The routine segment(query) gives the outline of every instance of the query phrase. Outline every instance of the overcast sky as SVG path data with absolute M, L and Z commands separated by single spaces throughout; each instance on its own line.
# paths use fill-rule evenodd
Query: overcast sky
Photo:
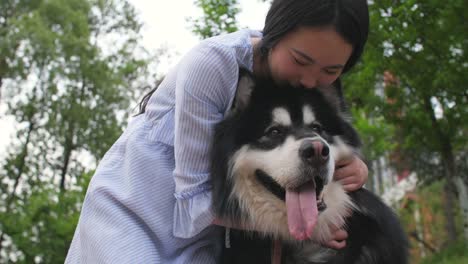
M 198 17 L 202 15 L 202 10 L 193 5 L 193 0 L 171 0 L 167 1 L 157 0 L 129 0 L 136 8 L 139 13 L 141 18 L 145 25 L 142 31 L 144 46 L 150 50 L 155 49 L 164 45 L 170 49 L 172 56 L 169 61 L 163 61 L 158 70 L 167 71 L 170 66 L 176 63 L 180 57 L 199 41 L 198 37 L 193 34 L 190 29 L 190 24 L 186 22 L 188 17 Z M 262 29 L 269 4 L 259 0 L 239 0 L 241 11 L 237 19 L 241 28 Z
M 152 51 L 164 46 L 168 47 L 172 57 L 162 61 L 161 66 L 158 66 L 158 71 L 165 72 L 173 65 L 177 62 L 180 57 L 199 41 L 197 37 L 193 35 L 185 18 L 192 16 L 197 17 L 201 15 L 201 11 L 193 5 L 193 0 L 129 0 L 136 8 L 144 25 L 142 32 L 143 38 L 143 44 L 148 50 Z M 253 29 L 262 29 L 269 4 L 259 0 L 239 0 L 241 11 L 237 19 L 241 28 L 247 27 Z M 0 104 L 0 158 L 4 157 L 4 151 L 10 140 L 14 135 L 14 118 L 11 116 L 5 116 L 6 104 Z
M 145 25 L 143 29 L 144 43 L 145 47 L 156 47 L 164 43 L 170 44 L 170 47 L 178 50 L 183 53 L 199 41 L 193 34 L 190 30 L 190 26 L 185 19 L 192 16 L 197 17 L 202 14 L 201 10 L 193 5 L 193 0 L 129 0 L 135 7 Z M 260 0 L 239 0 L 241 11 L 238 17 L 240 28 L 247 27 L 254 29 L 259 29 L 263 28 L 264 20 L 269 5 Z

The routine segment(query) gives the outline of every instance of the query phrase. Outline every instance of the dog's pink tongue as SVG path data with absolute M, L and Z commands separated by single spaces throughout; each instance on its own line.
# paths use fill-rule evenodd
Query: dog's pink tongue
M 304 240 L 310 238 L 317 221 L 318 213 L 315 188 L 314 184 L 310 182 L 294 190 L 286 190 L 286 202 L 288 225 L 290 234 L 298 240 Z

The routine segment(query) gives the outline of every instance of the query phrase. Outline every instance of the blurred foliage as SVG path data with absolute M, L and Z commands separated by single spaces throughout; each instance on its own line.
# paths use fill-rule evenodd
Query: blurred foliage
M 400 205 L 397 211 L 410 239 L 410 243 L 411 263 L 418 263 L 422 260 L 424 256 L 431 257 L 445 248 L 448 238 L 445 230 L 446 220 L 441 213 L 444 206 L 439 194 L 443 193 L 444 181 L 438 181 L 426 186 L 421 186 L 413 191 L 406 194 L 403 200 L 399 203 Z M 454 210 L 457 228 L 462 229 L 462 215 L 458 206 Z
M 464 264 L 468 263 L 468 254 L 466 249 L 467 245 L 463 242 L 458 242 L 454 244 L 436 254 L 435 255 L 423 260 L 420 264 Z
M 439 197 L 443 199 L 444 205 L 441 209 L 444 213 L 447 224 L 446 231 L 449 235 L 448 240 L 455 241 L 457 235 L 452 208 L 456 202 L 455 195 L 461 195 L 467 187 L 466 153 L 467 147 L 468 133 L 468 76 L 465 72 L 468 68 L 468 38 L 466 34 L 468 27 L 465 22 L 468 14 L 468 3 L 464 0 L 455 0 L 450 2 L 414 0 L 407 1 L 381 0 L 369 4 L 371 24 L 369 39 L 362 61 L 345 79 L 346 96 L 358 115 L 356 124 L 363 136 L 366 154 L 370 154 L 371 159 L 382 153 L 382 145 L 390 158 L 393 166 L 400 172 L 407 170 L 415 171 L 419 179 L 427 184 L 445 179 L 446 186 Z M 466 185 L 454 185 L 454 181 L 458 177 L 463 178 Z M 459 199 L 462 208 L 467 208 L 467 199 Z M 468 213 L 465 209 L 464 219 L 468 224 Z M 369 127 L 375 127 L 368 138 Z M 381 131 L 385 127 L 390 129 Z
M 11 262 L 28 263 L 41 262 L 52 263 L 63 262 L 71 240 L 87 181 L 95 163 L 101 158 L 121 133 L 129 114 L 129 103 L 133 99 L 141 79 L 148 75 L 147 65 L 152 58 L 139 44 L 141 23 L 137 19 L 136 11 L 125 1 L 101 0 L 8 0 L 0 2 L 0 80 L 1 98 L 8 106 L 7 114 L 15 117 L 17 124 L 17 137 L 12 142 L 0 163 L 0 262 Z
M 236 18 L 237 15 L 240 11 L 238 0 L 195 0 L 193 3 L 203 11 L 202 17 L 196 18 L 188 18 L 188 22 L 193 25 L 192 32 L 203 39 L 218 35 L 222 33 L 229 33 L 238 30 L 238 26 Z
M 427 180 L 438 180 L 444 177 L 444 160 L 450 159 L 450 154 L 456 159 L 466 150 L 468 126 L 468 94 L 467 90 L 468 77 L 465 73 L 468 67 L 468 39 L 466 33 L 468 28 L 465 22 L 468 12 L 468 4 L 463 0 L 457 0 L 448 2 L 415 0 L 407 1 L 381 0 L 370 3 L 371 31 L 362 62 L 346 79 L 346 94 L 354 108 L 362 109 L 369 116 L 369 123 L 384 119 L 387 124 L 398 129 L 389 131 L 383 139 L 391 137 L 400 145 L 402 153 L 412 169 L 417 171 L 419 175 Z M 457 162 L 456 166 L 461 167 L 463 162 Z M 465 170 L 462 177 L 468 177 Z M 372 149 L 374 145 L 366 145 Z
M 59 188 L 52 186 L 40 188 L 35 188 L 29 195 L 27 201 L 16 200 L 12 206 L 12 209 L 9 214 L 0 214 L 0 221 L 3 226 L 3 232 L 8 233 L 9 238 L 13 243 L 10 248 L 6 253 L 8 257 L 3 257 L 1 262 L 8 260 L 8 262 L 27 263 L 63 263 L 73 236 L 78 220 L 82 202 L 87 186 L 92 175 L 91 171 L 80 176 L 79 181 L 73 190 L 69 190 L 65 192 L 60 192 Z

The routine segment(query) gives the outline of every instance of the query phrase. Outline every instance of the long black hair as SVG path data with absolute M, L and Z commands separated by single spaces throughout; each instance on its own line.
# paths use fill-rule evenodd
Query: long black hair
M 137 116 L 141 114 L 145 113 L 146 107 L 147 104 L 152 95 L 157 89 L 160 83 L 161 82 L 157 82 L 154 86 L 149 92 L 145 94 L 139 103 L 137 107 L 139 112 L 134 116 Z
M 259 47 L 262 56 L 266 56 L 271 48 L 282 38 L 288 33 L 293 31 L 301 27 L 325 27 L 330 26 L 334 28 L 339 35 L 352 45 L 353 49 L 352 53 L 345 66 L 343 72 L 347 71 L 355 65 L 361 56 L 368 37 L 369 25 L 369 16 L 367 0 L 274 0 L 267 14 L 263 31 L 263 37 Z

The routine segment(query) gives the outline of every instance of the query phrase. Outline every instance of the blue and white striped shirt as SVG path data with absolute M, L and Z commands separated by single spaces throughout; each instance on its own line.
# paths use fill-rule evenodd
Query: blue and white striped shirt
M 211 207 L 211 196 L 209 178 L 209 148 L 214 125 L 220 121 L 232 103 L 237 85 L 239 67 L 253 70 L 253 50 L 250 37 L 261 37 L 260 32 L 247 29 L 205 40 L 192 49 L 166 77 L 149 101 L 145 113 L 132 120 L 126 130 L 106 154 L 100 163 L 89 185 L 76 231 L 65 263 L 216 263 L 222 244 L 222 228 L 211 225 L 214 217 Z

